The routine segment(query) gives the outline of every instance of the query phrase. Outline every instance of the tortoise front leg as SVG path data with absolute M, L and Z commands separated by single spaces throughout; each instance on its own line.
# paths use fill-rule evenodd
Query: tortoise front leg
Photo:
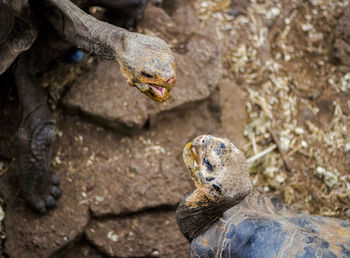
M 23 196 L 30 206 L 42 213 L 46 213 L 48 208 L 53 208 L 57 206 L 55 199 L 59 197 L 61 193 L 57 186 L 60 180 L 55 176 L 51 174 L 51 168 L 50 164 L 51 160 L 52 146 L 55 135 L 55 124 L 51 117 L 46 99 L 46 95 L 43 89 L 27 71 L 29 68 L 26 64 L 24 55 L 20 56 L 15 69 L 15 82 L 17 87 L 20 103 L 22 110 L 22 118 L 18 134 L 18 143 L 19 149 L 18 153 L 19 177 L 19 186 Z

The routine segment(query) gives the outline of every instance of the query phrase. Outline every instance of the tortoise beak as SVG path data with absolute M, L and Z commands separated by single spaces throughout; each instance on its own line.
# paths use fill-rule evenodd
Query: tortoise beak
M 150 85 L 150 89 L 144 93 L 153 100 L 159 102 L 164 102 L 169 98 L 170 94 L 170 90 L 167 89 L 163 87 L 155 86 Z
M 153 100 L 159 102 L 164 102 L 169 98 L 170 94 L 170 89 L 163 87 L 150 84 L 142 83 L 135 83 L 135 86 L 143 93 Z
M 199 160 L 198 153 L 197 149 L 193 146 L 192 142 L 191 142 L 187 144 L 186 145 L 183 151 L 183 156 L 184 162 L 189 171 L 190 174 L 196 184 L 198 184 L 202 185 L 204 181 L 203 182 L 201 171 L 200 173 Z

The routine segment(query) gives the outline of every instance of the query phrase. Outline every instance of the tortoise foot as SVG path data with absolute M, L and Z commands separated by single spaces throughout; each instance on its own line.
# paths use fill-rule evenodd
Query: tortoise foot
M 19 168 L 20 172 L 19 179 L 19 184 L 23 197 L 31 207 L 41 213 L 46 213 L 48 209 L 54 208 L 58 207 L 56 201 L 60 196 L 61 192 L 58 187 L 59 183 L 58 177 L 52 174 L 50 166 L 52 145 L 55 135 L 55 125 L 53 121 L 42 121 L 40 118 L 43 113 L 41 109 L 46 109 L 44 108 L 40 108 L 35 111 L 23 122 L 19 132 Z
M 57 199 L 61 196 L 61 192 L 59 188 L 58 189 L 59 182 L 58 178 L 54 175 L 48 175 L 47 178 L 42 178 L 40 179 L 48 182 L 47 186 L 42 185 L 33 192 L 32 190 L 27 191 L 27 189 L 21 189 L 24 195 L 24 197 L 30 207 L 31 207 L 35 210 L 43 214 L 47 213 L 48 209 L 56 208 L 57 206 Z M 57 179 L 52 179 L 55 178 Z

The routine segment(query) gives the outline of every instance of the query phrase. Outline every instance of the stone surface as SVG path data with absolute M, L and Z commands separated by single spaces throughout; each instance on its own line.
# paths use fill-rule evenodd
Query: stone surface
M 227 79 L 223 79 L 220 83 L 220 92 L 222 113 L 221 117 L 223 132 L 223 137 L 229 138 L 239 149 L 243 149 L 243 146 L 247 143 L 247 139 L 243 135 L 244 127 L 248 122 L 248 115 L 246 111 L 246 103 L 248 98 L 248 94 L 244 90 L 240 88 L 234 80 Z
M 61 257 L 68 258 L 100 258 L 107 257 L 102 253 L 101 253 L 90 245 L 84 240 L 84 239 L 72 244 L 68 247 L 63 249 L 51 256 L 51 258 L 63 258 Z
M 145 124 L 149 117 L 154 116 L 163 111 L 170 110 L 188 103 L 208 98 L 217 85 L 221 77 L 222 69 L 220 44 L 216 38 L 215 27 L 212 25 L 200 30 L 197 23 L 190 24 L 182 21 L 181 16 L 186 21 L 190 14 L 196 15 L 191 5 L 186 5 L 187 9 L 177 12 L 175 18 L 183 22 L 178 24 L 162 9 L 152 6 L 148 8 L 146 14 L 149 18 L 141 30 L 150 34 L 154 34 L 163 38 L 168 42 L 173 42 L 177 69 L 177 82 L 171 93 L 171 98 L 164 104 L 155 103 L 136 89 L 130 87 L 122 76 L 118 64 L 110 61 L 101 60 L 95 68 L 87 74 L 80 76 L 73 85 L 64 99 L 63 104 L 70 110 L 78 110 L 109 127 L 118 128 L 128 127 L 141 128 Z M 180 36 L 175 40 L 175 35 L 182 35 L 182 42 Z M 191 32 L 188 36 L 183 31 Z M 155 33 L 150 32 L 155 28 Z
M 343 12 L 341 16 L 338 21 L 338 23 L 335 30 L 335 38 L 333 46 L 333 53 L 336 58 L 340 60 L 340 61 L 343 65 L 350 66 L 350 54 L 349 56 L 350 50 L 350 25 L 349 21 L 350 15 L 350 6 L 348 5 L 343 8 Z
M 142 209 L 166 205 L 175 206 L 184 194 L 191 189 L 190 179 L 183 172 L 185 168 L 183 164 L 181 153 L 184 146 L 194 135 L 205 133 L 213 133 L 219 126 L 218 118 L 211 114 L 209 99 L 208 101 L 161 115 L 153 122 L 149 130 L 144 130 L 132 137 L 122 137 L 102 128 L 97 129 L 87 124 L 83 125 L 80 121 L 72 123 L 66 120 L 62 125 L 63 131 L 62 142 L 60 138 L 58 142 L 62 149 L 60 157 L 63 163 L 72 162 L 68 171 L 82 171 L 89 174 L 89 183 L 92 189 L 88 194 L 90 208 L 95 216 L 133 212 Z M 69 135 L 73 135 L 82 140 L 77 142 Z M 65 147 L 65 143 L 72 145 Z
M 178 229 L 176 224 L 175 211 L 168 211 L 164 212 L 149 212 L 136 216 L 128 216 L 124 218 L 116 219 L 110 219 L 100 222 L 91 223 L 85 232 L 88 240 L 92 242 L 98 248 L 109 256 L 126 257 L 177 257 L 182 258 L 188 256 L 189 244 Z

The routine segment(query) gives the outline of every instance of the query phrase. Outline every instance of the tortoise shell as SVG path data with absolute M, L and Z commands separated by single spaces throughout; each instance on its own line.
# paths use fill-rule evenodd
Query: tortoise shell
M 0 2 L 0 44 L 3 43 L 12 29 L 14 21 L 14 16 L 11 10 L 7 4 Z
M 257 258 L 268 257 L 350 257 L 350 222 L 344 221 L 338 219 L 325 217 L 300 214 L 295 215 L 270 213 L 256 207 L 257 203 L 246 200 L 233 207 L 225 212 L 222 217 L 211 225 L 208 230 L 191 241 L 190 257 L 255 257 Z M 255 193 L 254 198 L 264 198 Z

